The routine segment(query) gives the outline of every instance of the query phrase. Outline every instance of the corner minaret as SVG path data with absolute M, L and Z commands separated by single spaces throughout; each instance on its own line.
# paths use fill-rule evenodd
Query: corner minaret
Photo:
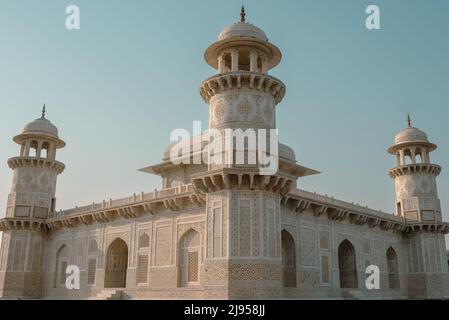
M 396 155 L 397 159 L 397 166 L 390 170 L 389 175 L 395 180 L 396 199 L 396 214 L 402 217 L 409 222 L 442 222 L 440 202 L 437 191 L 436 178 L 439 174 L 441 170 L 441 166 L 431 163 L 429 154 L 438 147 L 434 144 L 429 142 L 427 135 L 422 131 L 412 126 L 410 116 L 408 116 L 408 126 L 399 132 L 395 137 L 395 144 L 387 150 L 391 154 Z
M 397 157 L 397 166 L 390 170 L 389 175 L 395 180 L 396 198 L 396 214 L 405 220 L 407 227 L 404 234 L 405 246 L 411 250 L 408 256 L 408 265 L 402 281 L 408 283 L 409 297 L 413 298 L 422 299 L 447 297 L 448 292 L 446 286 L 448 279 L 448 270 L 446 248 L 444 235 L 447 224 L 442 221 L 440 201 L 437 194 L 436 177 L 441 172 L 441 167 L 430 162 L 429 154 L 438 147 L 429 141 L 427 135 L 422 131 L 412 126 L 410 116 L 408 116 L 408 126 L 395 136 L 395 144 L 387 150 Z
M 8 160 L 8 165 L 13 171 L 13 181 L 7 204 L 6 215 L 1 227 L 4 231 L 2 239 L 0 278 L 0 297 L 17 297 L 38 298 L 41 294 L 43 254 L 45 245 L 45 221 L 54 210 L 56 201 L 55 196 L 56 183 L 58 174 L 62 173 L 65 167 L 61 162 L 56 161 L 56 150 L 65 146 L 64 142 L 59 138 L 57 129 L 45 116 L 46 109 L 44 104 L 41 117 L 27 124 L 21 133 L 13 138 L 14 142 L 20 145 L 20 155 Z

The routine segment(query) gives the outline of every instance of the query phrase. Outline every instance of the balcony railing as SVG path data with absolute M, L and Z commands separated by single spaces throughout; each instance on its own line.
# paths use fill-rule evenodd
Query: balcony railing
M 116 199 L 104 200 L 99 203 L 92 203 L 91 205 L 87 205 L 64 210 L 57 211 L 50 213 L 50 218 L 53 218 L 85 213 L 89 212 L 102 210 L 115 208 L 120 207 L 127 206 L 157 199 L 161 199 L 167 197 L 175 196 L 181 194 L 188 193 L 193 191 L 193 184 L 188 184 L 186 185 L 180 185 L 175 187 L 159 190 L 156 189 L 152 192 L 145 193 L 143 192 L 138 194 L 134 193 L 133 195 L 127 197 Z

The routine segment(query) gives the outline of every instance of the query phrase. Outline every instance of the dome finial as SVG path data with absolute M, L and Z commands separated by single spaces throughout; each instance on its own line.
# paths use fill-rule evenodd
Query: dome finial
M 407 121 L 409 129 L 410 128 L 412 127 L 411 122 L 411 118 L 409 113 L 407 116 Z
M 45 118 L 46 109 L 45 102 L 43 106 L 41 118 Z
M 240 21 L 241 23 L 245 23 L 246 19 L 245 20 L 246 16 L 245 9 L 243 5 L 242 4 L 240 15 Z

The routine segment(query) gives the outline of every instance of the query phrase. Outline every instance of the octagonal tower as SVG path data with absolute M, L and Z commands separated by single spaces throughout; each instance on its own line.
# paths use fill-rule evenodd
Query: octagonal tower
M 41 294 L 43 277 L 42 271 L 46 241 L 46 231 L 45 221 L 54 210 L 56 200 L 55 196 L 57 176 L 62 173 L 65 167 L 62 163 L 56 160 L 56 150 L 66 145 L 58 136 L 58 130 L 45 116 L 45 104 L 40 117 L 25 126 L 21 134 L 14 137 L 14 142 L 20 145 L 20 155 L 8 160 L 8 165 L 13 171 L 13 181 L 7 204 L 6 216 L 2 223 L 4 229 L 1 246 L 0 287 L 0 296 L 4 298 L 39 298 Z
M 429 142 L 426 133 L 416 128 L 412 127 L 410 117 L 408 117 L 408 126 L 399 132 L 395 137 L 395 144 L 387 150 L 390 153 L 397 156 L 397 166 L 393 168 L 389 171 L 389 175 L 394 178 L 397 201 L 396 204 L 396 214 L 411 222 L 427 222 L 442 221 L 440 202 L 437 191 L 436 178 L 441 171 L 441 166 L 430 163 L 430 153 L 438 147 L 434 144 Z
M 259 28 L 246 22 L 244 9 L 242 9 L 240 21 L 224 29 L 220 34 L 217 41 L 207 48 L 204 56 L 207 63 L 213 68 L 218 70 L 218 74 L 209 78 L 203 82 L 200 88 L 201 97 L 210 105 L 209 127 L 218 129 L 229 128 L 262 128 L 271 129 L 276 128 L 275 107 L 283 99 L 285 92 L 285 85 L 277 78 L 268 75 L 268 71 L 278 65 L 281 59 L 281 52 L 276 46 L 269 42 L 265 33 Z
M 245 164 L 232 162 L 221 165 L 209 165 L 207 171 L 192 176 L 192 181 L 196 191 L 206 196 L 206 247 L 202 281 L 205 286 L 222 286 L 229 299 L 268 297 L 278 297 L 282 285 L 281 236 L 281 198 L 295 188 L 298 177 L 306 176 L 317 172 L 297 164 L 293 150 L 277 141 L 267 149 L 273 156 L 273 145 L 279 152 L 275 155 L 279 166 L 271 173 L 261 172 L 262 165 L 259 158 L 252 165 L 248 160 L 251 147 L 247 139 L 244 144 Z M 257 135 L 257 140 L 266 139 L 266 144 L 276 133 L 276 107 L 283 99 L 286 90 L 283 82 L 267 73 L 281 61 L 281 51 L 269 41 L 265 33 L 259 28 L 246 22 L 246 14 L 242 7 L 240 21 L 224 29 L 220 34 L 217 41 L 207 48 L 204 56 L 207 63 L 219 72 L 203 82 L 200 87 L 200 94 L 209 107 L 209 129 L 220 132 L 267 132 L 266 136 Z M 234 145 L 231 150 L 233 157 L 238 151 Z
M 410 298 L 436 298 L 447 297 L 448 292 L 446 286 L 448 279 L 447 257 L 444 234 L 445 223 L 442 222 L 441 208 L 437 190 L 436 179 L 441 170 L 441 166 L 431 163 L 429 154 L 438 147 L 429 141 L 426 133 L 412 126 L 410 116 L 408 116 L 408 126 L 395 136 L 395 144 L 387 150 L 397 157 L 397 166 L 389 170 L 389 175 L 395 180 L 396 200 L 396 214 L 404 219 L 407 223 L 405 234 L 406 247 L 410 249 L 408 253 L 408 267 L 406 279 Z

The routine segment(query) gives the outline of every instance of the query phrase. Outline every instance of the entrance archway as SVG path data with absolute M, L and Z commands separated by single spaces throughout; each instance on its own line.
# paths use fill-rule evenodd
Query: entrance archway
M 125 241 L 117 237 L 110 245 L 108 249 L 107 254 L 105 276 L 105 288 L 126 288 L 126 278 L 128 259 L 128 247 Z
M 338 257 L 340 276 L 340 288 L 357 288 L 358 286 L 357 282 L 356 259 L 355 250 L 352 244 L 348 240 L 344 240 L 340 245 L 338 249 Z

